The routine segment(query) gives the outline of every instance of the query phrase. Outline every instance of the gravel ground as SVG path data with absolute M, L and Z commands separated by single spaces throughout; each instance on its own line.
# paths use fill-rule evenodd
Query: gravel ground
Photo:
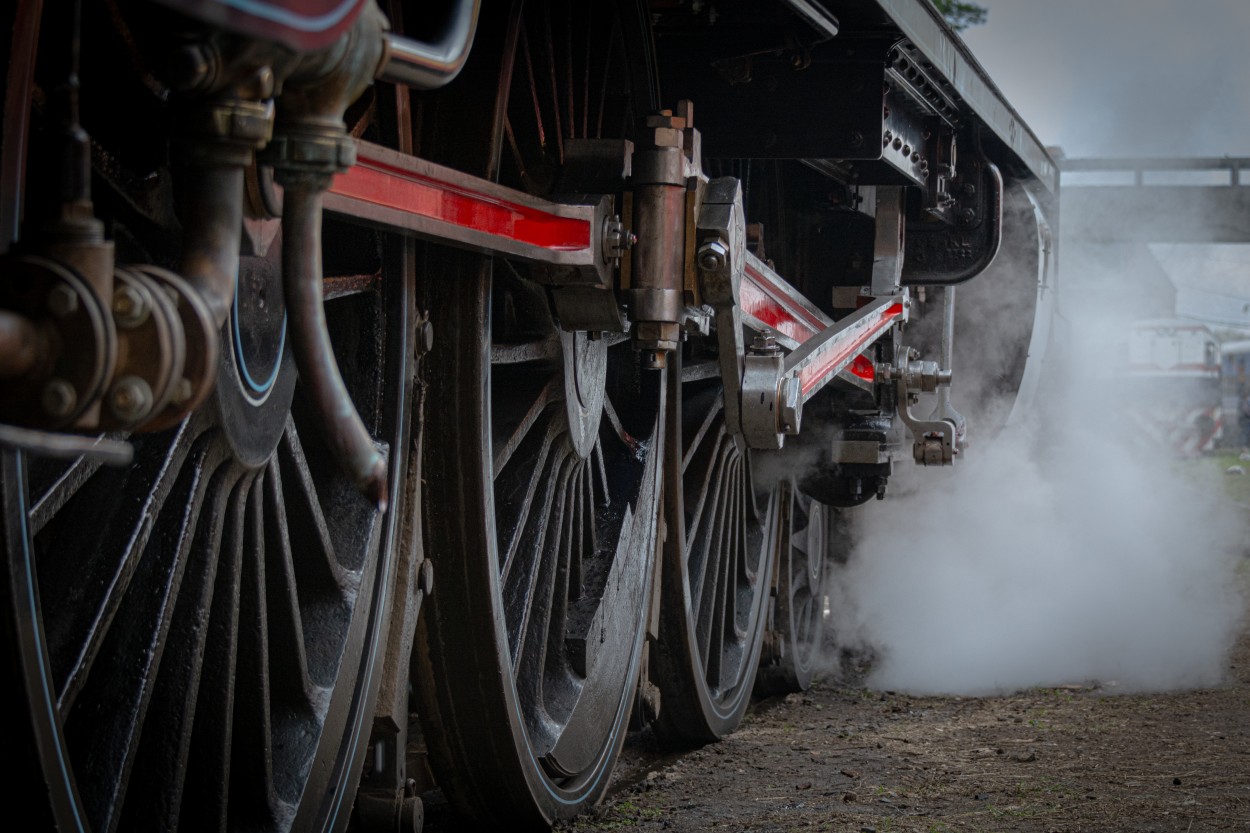
M 722 742 L 680 755 L 660 756 L 646 732 L 630 738 L 614 795 L 592 814 L 562 827 L 562 831 L 639 830 L 700 831 L 939 831 L 1161 831 L 1250 831 L 1250 626 L 1230 657 L 1226 684 L 1218 688 L 1152 695 L 1116 695 L 1115 685 L 1034 689 L 1001 698 L 913 697 L 823 681 L 804 694 L 758 702 L 739 730 Z

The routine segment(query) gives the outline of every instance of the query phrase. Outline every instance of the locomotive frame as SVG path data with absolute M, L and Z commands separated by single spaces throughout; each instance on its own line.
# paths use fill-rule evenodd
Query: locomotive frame
M 0 446 L 3 450 L 4 654 L 18 700 L 11 733 L 30 763 L 18 787 L 57 829 L 345 829 L 420 824 L 405 768 L 410 704 L 415 706 L 444 791 L 473 820 L 543 825 L 578 812 L 602 796 L 630 719 L 647 720 L 673 746 L 714 741 L 736 728 L 754 691 L 808 686 L 821 633 L 820 585 L 833 557 L 832 509 L 883 496 L 895 460 L 947 465 L 958 455 L 966 424 L 946 392 L 977 319 L 960 320 L 954 285 L 1018 319 L 990 387 L 1027 393 L 1045 335 L 1053 269 L 1047 228 L 1058 186 L 1053 162 L 955 35 L 924 0 L 724 2 L 454 2 L 437 11 L 374 1 L 84 0 L 62 18 L 44 0 L 22 0 L 9 9 L 0 170 L 5 255 L 0 268 Z M 920 392 L 943 392 L 932 416 L 916 412 Z

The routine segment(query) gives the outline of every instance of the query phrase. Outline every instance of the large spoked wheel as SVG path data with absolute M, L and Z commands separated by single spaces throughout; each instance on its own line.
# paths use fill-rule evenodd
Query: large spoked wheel
M 832 542 L 831 525 L 832 510 L 804 495 L 788 480 L 780 486 L 780 499 L 783 512 L 779 520 L 783 535 L 775 571 L 776 576 L 766 647 L 762 654 L 755 689 L 763 695 L 804 691 L 809 688 L 818 665 L 824 628 L 824 583 L 827 579 L 827 563 Z
M 653 657 L 654 680 L 662 690 L 658 730 L 664 739 L 675 746 L 719 740 L 736 728 L 749 704 L 759 658 L 774 556 L 779 543 L 779 493 L 759 494 L 753 481 L 750 458 L 725 429 L 722 387 L 715 368 L 705 373 L 709 358 L 699 362 L 674 354 L 670 362 L 664 513 L 668 533 L 664 550 L 659 643 Z
M 126 468 L 105 468 L 87 458 L 61 462 L 11 450 L 2 451 L 4 640 L 23 706 L 6 713 L 17 725 L 7 737 L 30 735 L 35 788 L 23 800 L 49 799 L 49 821 L 64 830 L 341 830 L 348 822 L 370 725 L 374 684 L 380 671 L 400 500 L 384 515 L 359 496 L 331 462 L 303 402 L 289 348 L 275 240 L 268 256 L 243 258 L 237 301 L 224 333 L 215 396 L 191 417 L 163 433 L 131 436 L 135 462 Z M 367 232 L 326 229 L 345 280 L 327 279 L 327 314 L 340 368 L 367 426 L 391 465 L 390 494 L 402 495 L 412 351 L 407 338 L 410 280 L 395 268 L 392 246 Z M 111 220 L 121 262 L 175 262 L 178 232 L 166 212 L 125 188 L 144 152 L 118 125 L 92 124 L 85 113 L 105 165 L 95 197 L 102 214 L 126 203 Z M 39 131 L 38 110 L 25 101 L 6 108 L 4 169 L 23 170 L 9 138 Z M 84 90 L 84 101 L 112 87 L 130 61 L 93 47 L 84 54 L 85 78 L 115 79 Z M 123 110 L 160 107 L 147 93 L 119 83 L 107 106 Z M 110 22 L 103 7 L 85 3 L 86 30 L 103 45 Z M 12 81 L 35 48 L 33 29 L 6 69 Z M 21 213 L 21 190 L 4 192 L 7 212 Z M 17 13 L 38 16 L 39 2 L 24 2 Z M 32 185 L 48 171 L 32 162 L 28 179 Z M 47 89 L 49 80 L 34 76 L 34 89 Z
M 429 409 L 424 450 L 426 553 L 435 566 L 435 587 L 421 619 L 415 677 L 423 726 L 441 786 L 464 815 L 500 830 L 539 825 L 580 812 L 601 797 L 624 738 L 640 663 L 653 570 L 660 482 L 662 373 L 640 371 L 638 355 L 622 335 L 561 331 L 553 320 L 545 292 L 520 265 L 429 247 L 426 291 L 437 339 L 428 359 Z M 502 77 L 493 130 L 474 145 L 463 138 L 473 119 L 439 121 L 452 128 L 439 155 L 515 186 L 544 193 L 560 175 L 564 143 L 571 137 L 620 137 L 650 106 L 646 64 L 633 49 L 647 22 L 639 5 L 570 2 L 516 4 L 506 32 L 479 31 L 474 56 L 504 65 L 471 64 L 457 83 L 484 85 Z M 426 113 L 461 112 L 466 94 L 449 89 L 449 96 L 426 105 Z M 465 161 L 465 146 L 501 150 L 503 160 Z

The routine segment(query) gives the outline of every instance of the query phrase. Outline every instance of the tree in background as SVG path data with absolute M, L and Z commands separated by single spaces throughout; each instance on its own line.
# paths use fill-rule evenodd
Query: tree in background
M 988 10 L 981 6 L 959 0 L 932 0 L 934 5 L 956 31 L 961 31 L 971 26 L 983 24 L 987 18 Z

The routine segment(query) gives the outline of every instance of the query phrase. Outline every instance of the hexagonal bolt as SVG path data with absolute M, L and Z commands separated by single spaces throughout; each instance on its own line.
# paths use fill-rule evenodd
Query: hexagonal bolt
M 701 269 L 711 272 L 721 271 L 726 266 L 728 255 L 728 248 L 719 240 L 710 240 L 700 246 L 698 252 L 698 263 Z
M 779 424 L 782 432 L 791 435 L 797 435 L 800 430 L 802 411 L 802 388 L 800 380 L 797 376 L 788 376 L 781 380 L 778 399 L 779 404 L 778 417 Z
M 107 399 L 109 409 L 115 418 L 124 423 L 134 423 L 145 417 L 151 409 L 153 402 L 151 389 L 145 381 L 137 377 L 127 376 L 119 380 L 109 392 Z
M 779 351 L 775 337 L 770 334 L 757 334 L 754 339 L 749 351 L 758 354 L 771 354 Z
M 48 309 L 54 317 L 62 319 L 70 317 L 78 311 L 79 303 L 78 295 L 71 286 L 61 283 L 53 287 L 49 293 L 47 300 Z
M 175 383 L 170 401 L 174 406 L 179 406 L 188 401 L 192 396 L 194 392 L 194 387 L 192 381 L 186 377 L 182 377 Z
M 40 399 L 42 408 L 47 415 L 55 419 L 63 419 L 69 416 L 74 410 L 77 404 L 77 394 L 75 389 L 68 381 L 58 378 L 54 378 L 46 382 L 42 389 Z
M 149 318 L 151 311 L 151 305 L 145 293 L 138 287 L 126 284 L 120 284 L 115 288 L 112 301 L 112 311 L 116 325 L 122 329 L 133 329 L 143 324 Z

